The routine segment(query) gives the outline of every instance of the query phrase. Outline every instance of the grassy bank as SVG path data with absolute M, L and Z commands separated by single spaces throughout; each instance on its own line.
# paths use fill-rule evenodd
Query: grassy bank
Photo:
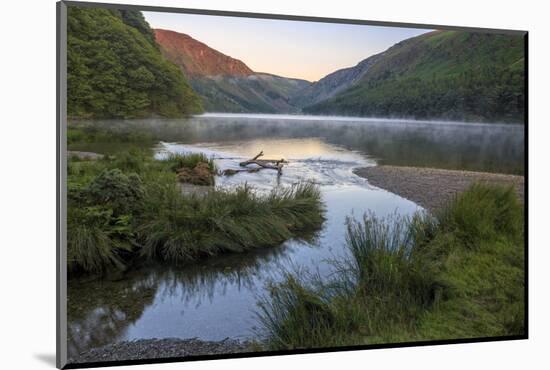
M 468 338 L 522 334 L 524 330 L 524 269 L 523 208 L 510 188 L 482 185 L 473 185 L 434 216 L 418 215 L 408 219 L 396 217 L 381 220 L 367 214 L 361 221 L 348 219 L 347 246 L 349 258 L 343 261 L 334 261 L 339 273 L 329 282 L 320 282 L 319 278 L 289 273 L 285 282 L 271 286 L 270 295 L 261 302 L 259 316 L 266 334 L 265 345 L 272 349 L 304 348 L 458 338 Z
M 299 184 L 290 188 L 275 190 L 268 195 L 260 196 L 251 188 L 245 185 L 232 191 L 212 188 L 203 194 L 184 194 L 176 182 L 213 183 L 213 176 L 216 170 L 213 161 L 202 155 L 173 155 L 164 160 L 154 160 L 150 150 L 133 149 L 96 160 L 81 160 L 75 157 L 68 159 L 68 267 L 71 273 L 103 273 L 113 269 L 124 269 L 135 259 L 152 259 L 173 263 L 187 263 L 198 259 L 223 253 L 243 252 L 251 249 L 277 246 L 288 238 L 304 236 L 317 230 L 323 222 L 323 209 L 318 189 L 313 184 Z M 120 138 L 104 133 L 94 133 L 94 137 L 113 142 Z M 183 173 L 193 176 L 183 178 Z

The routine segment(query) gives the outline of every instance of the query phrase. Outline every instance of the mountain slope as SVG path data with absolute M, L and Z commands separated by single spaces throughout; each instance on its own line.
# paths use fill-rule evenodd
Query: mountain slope
M 522 36 L 501 35 L 455 31 L 435 31 L 397 43 L 385 52 L 380 57 L 353 86 L 328 99 L 304 108 L 304 112 L 316 114 L 339 114 L 361 116 L 400 117 L 409 117 L 423 119 L 442 119 L 486 121 L 523 122 L 524 100 L 524 45 Z
M 255 73 L 241 61 L 230 57 L 215 50 L 185 34 L 178 33 L 173 31 L 160 29 L 155 29 L 154 32 L 157 43 L 162 46 L 162 53 L 170 60 L 181 67 L 187 76 L 215 76 L 219 75 L 242 76 L 247 76 Z
M 217 51 L 185 34 L 164 30 L 154 29 L 156 39 L 164 56 L 180 67 L 189 80 L 194 90 L 201 96 L 205 110 L 211 112 L 232 112 L 285 113 L 299 111 L 291 99 L 297 92 L 310 85 L 309 81 L 288 78 L 252 71 L 245 63 Z
M 350 87 L 360 80 L 374 63 L 380 58 L 382 54 L 376 54 L 360 62 L 355 66 L 338 70 L 326 76 L 302 90 L 301 92 L 292 99 L 292 103 L 297 106 L 302 107 L 308 106 L 330 98 L 338 93 L 343 91 Z
M 196 92 L 202 97 L 205 110 L 211 112 L 254 113 L 289 113 L 298 112 L 299 108 L 292 103 L 291 97 L 311 84 L 307 81 L 287 78 L 263 73 L 258 73 L 246 77 L 222 76 L 191 77 L 190 82 Z
M 178 117 L 202 111 L 200 100 L 194 93 L 179 69 L 163 57 L 154 41 L 154 34 L 140 12 L 128 10 L 113 10 L 97 8 L 81 8 L 70 4 L 68 8 L 67 30 L 68 64 L 68 116 L 74 118 L 131 118 L 155 115 Z

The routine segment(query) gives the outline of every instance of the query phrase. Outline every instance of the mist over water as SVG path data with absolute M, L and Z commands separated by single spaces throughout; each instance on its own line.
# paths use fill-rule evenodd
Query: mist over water
M 267 138 L 294 139 L 315 137 L 326 143 L 337 145 L 349 150 L 358 152 L 372 159 L 378 164 L 440 168 L 514 174 L 524 174 L 524 125 L 462 123 L 339 117 L 304 116 L 290 115 L 266 115 L 206 114 L 186 120 L 178 119 L 166 119 L 89 121 L 82 124 L 115 127 L 121 131 L 139 129 L 152 131 L 164 141 L 185 143 L 230 142 Z M 80 149 L 93 149 L 95 145 L 82 145 Z M 116 151 L 117 148 L 108 148 L 104 150 Z
M 409 121 L 334 119 L 261 116 L 205 115 L 186 120 L 145 120 L 85 122 L 81 124 L 108 125 L 118 130 L 152 130 L 162 141 L 153 148 L 159 160 L 171 153 L 202 152 L 213 158 L 220 169 L 239 168 L 238 162 L 264 151 L 264 158 L 284 158 L 289 161 L 280 177 L 271 169 L 216 178 L 216 186 L 228 188 L 247 183 L 262 192 L 307 180 L 319 184 L 326 209 L 326 222 L 313 241 L 290 240 L 279 247 L 248 253 L 218 257 L 184 267 L 150 266 L 131 272 L 116 280 L 89 281 L 75 280 L 69 282 L 69 350 L 71 354 L 118 341 L 145 338 L 186 338 L 197 337 L 207 340 L 220 340 L 226 338 L 250 338 L 256 335 L 256 301 L 265 294 L 267 282 L 280 280 L 285 270 L 299 268 L 317 272 L 324 278 L 329 278 L 334 269 L 328 260 L 345 255 L 345 220 L 347 216 L 361 217 L 366 211 L 382 217 L 395 213 L 409 215 L 422 209 L 416 204 L 386 191 L 370 186 L 366 180 L 353 174 L 353 168 L 383 164 L 406 165 L 512 173 L 523 173 L 523 126 L 515 126 L 413 122 Z M 80 149 L 92 151 L 117 151 L 104 144 L 96 143 Z

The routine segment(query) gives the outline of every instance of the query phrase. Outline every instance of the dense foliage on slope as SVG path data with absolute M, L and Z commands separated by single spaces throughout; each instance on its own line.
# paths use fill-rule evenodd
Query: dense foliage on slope
M 522 36 L 503 35 L 454 31 L 436 31 L 400 42 L 384 52 L 376 63 L 372 65 L 359 82 L 350 88 L 329 99 L 305 108 L 304 112 L 319 114 L 335 114 L 388 117 L 408 117 L 422 119 L 443 119 L 477 121 L 523 122 L 524 102 L 524 41 Z
M 68 10 L 68 61 L 68 116 L 75 118 L 129 118 L 149 116 L 154 114 L 171 117 L 183 116 L 202 111 L 200 98 L 196 96 L 178 68 L 163 57 L 154 41 L 154 35 L 140 12 L 125 10 L 121 11 L 96 8 L 82 8 L 71 5 Z

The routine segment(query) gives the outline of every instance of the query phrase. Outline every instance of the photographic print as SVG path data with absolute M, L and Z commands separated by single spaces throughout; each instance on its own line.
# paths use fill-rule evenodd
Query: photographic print
M 64 295 L 61 334 L 66 367 L 150 361 L 200 359 L 491 340 L 527 338 L 526 313 L 526 32 L 399 24 L 65 2 L 60 20 L 66 29 L 61 66 L 66 98 L 61 120 L 64 205 L 66 241 L 62 243 Z

